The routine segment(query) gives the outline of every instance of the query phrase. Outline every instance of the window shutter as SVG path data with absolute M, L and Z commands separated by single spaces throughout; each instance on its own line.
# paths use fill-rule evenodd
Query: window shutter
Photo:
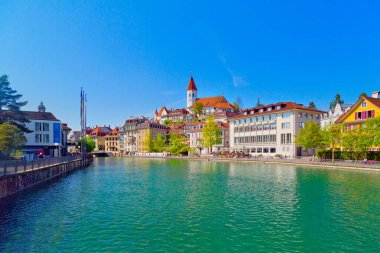
M 355 120 L 359 119 L 358 118 L 358 112 L 355 112 Z

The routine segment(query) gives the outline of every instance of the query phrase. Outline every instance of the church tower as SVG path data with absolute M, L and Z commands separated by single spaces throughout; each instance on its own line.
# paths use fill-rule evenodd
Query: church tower
M 191 75 L 190 81 L 188 85 L 187 92 L 187 108 L 191 107 L 195 102 L 197 98 L 197 88 L 194 81 L 192 76 Z

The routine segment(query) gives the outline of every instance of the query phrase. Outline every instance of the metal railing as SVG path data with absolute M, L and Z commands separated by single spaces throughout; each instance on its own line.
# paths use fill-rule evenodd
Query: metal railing
M 11 174 L 15 174 L 17 173 L 35 170 L 49 166 L 77 160 L 81 160 L 83 158 L 80 156 L 70 156 L 66 157 L 57 157 L 47 158 L 30 161 L 14 160 L 16 161 L 6 161 L 0 162 L 0 177 Z

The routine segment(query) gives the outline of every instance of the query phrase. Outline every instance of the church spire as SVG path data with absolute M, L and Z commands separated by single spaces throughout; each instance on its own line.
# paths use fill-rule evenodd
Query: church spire
M 192 74 L 188 85 L 187 91 L 192 90 L 197 90 L 197 88 L 194 81 Z

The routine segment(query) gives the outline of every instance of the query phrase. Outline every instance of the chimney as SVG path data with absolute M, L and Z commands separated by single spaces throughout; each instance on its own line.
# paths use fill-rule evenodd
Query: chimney
M 380 91 L 374 91 L 376 92 L 372 92 L 372 98 L 374 98 L 379 99 Z

